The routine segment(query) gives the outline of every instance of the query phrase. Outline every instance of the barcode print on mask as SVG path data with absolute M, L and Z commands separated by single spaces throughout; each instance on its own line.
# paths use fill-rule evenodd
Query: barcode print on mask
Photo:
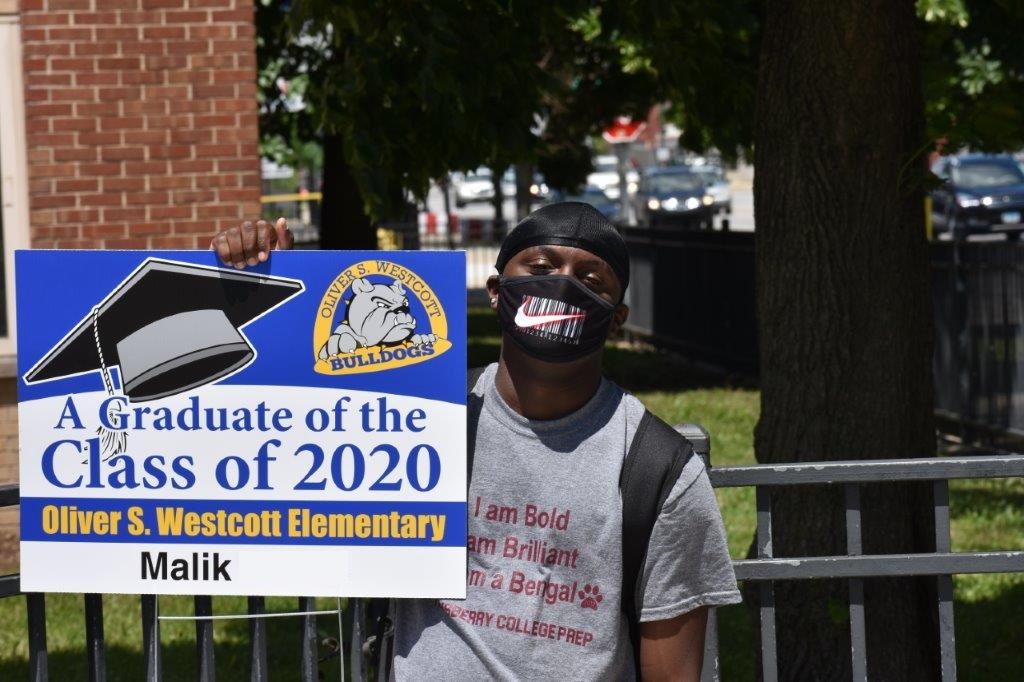
M 520 329 L 548 338 L 574 344 L 578 342 L 583 330 L 586 314 L 581 308 L 556 300 L 533 296 L 525 296 L 522 304 L 516 315 L 515 322 Z

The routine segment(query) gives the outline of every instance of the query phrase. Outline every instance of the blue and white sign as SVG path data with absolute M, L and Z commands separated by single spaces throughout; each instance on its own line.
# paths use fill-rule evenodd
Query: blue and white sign
M 16 255 L 21 509 L 21 588 L 26 591 L 184 594 L 371 596 L 463 598 L 466 590 L 466 319 L 465 258 L 462 252 L 281 252 L 260 266 L 241 271 L 220 266 L 212 252 L 91 251 L 18 251 Z

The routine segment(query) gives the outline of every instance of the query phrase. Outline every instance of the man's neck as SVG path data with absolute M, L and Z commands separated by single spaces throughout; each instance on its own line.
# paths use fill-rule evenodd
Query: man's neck
M 551 420 L 567 416 L 584 406 L 595 394 L 600 384 L 602 375 L 601 369 L 602 351 L 597 351 L 583 358 L 565 363 L 554 363 L 538 360 L 527 355 L 510 340 L 504 338 L 495 381 L 497 391 L 513 411 L 527 418 L 537 420 Z

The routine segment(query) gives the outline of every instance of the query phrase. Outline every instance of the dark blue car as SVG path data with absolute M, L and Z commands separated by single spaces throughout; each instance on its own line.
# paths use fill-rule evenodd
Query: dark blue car
M 712 229 L 714 212 L 714 199 L 707 192 L 707 184 L 704 177 L 682 165 L 647 170 L 641 179 L 635 199 L 638 222 L 657 228 Z
M 939 159 L 932 169 L 943 184 L 931 193 L 933 225 L 936 231 L 947 231 L 956 236 L 964 236 L 971 233 L 995 232 L 1002 231 L 1013 233 L 1022 228 L 1024 212 L 1024 171 L 1011 155 L 962 154 Z

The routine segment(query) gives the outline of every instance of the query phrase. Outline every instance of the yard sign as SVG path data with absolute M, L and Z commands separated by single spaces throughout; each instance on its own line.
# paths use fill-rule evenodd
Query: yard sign
M 220 267 L 211 252 L 21 251 L 16 253 L 21 509 L 21 590 L 30 591 L 184 594 L 464 597 L 466 556 L 466 357 L 465 264 L 462 252 L 275 252 L 269 263 L 242 271 Z

